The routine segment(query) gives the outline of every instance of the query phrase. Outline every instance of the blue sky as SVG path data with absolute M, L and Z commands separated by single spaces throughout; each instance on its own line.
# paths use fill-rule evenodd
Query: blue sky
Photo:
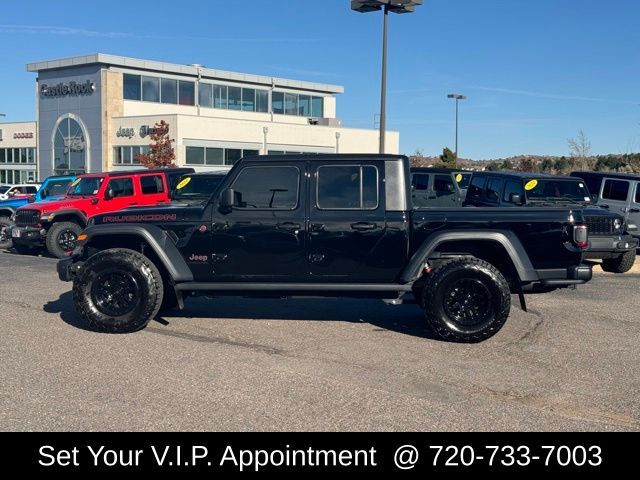
M 388 127 L 401 132 L 401 149 L 404 154 L 420 149 L 426 154 L 435 154 L 454 143 L 454 106 L 447 93 L 462 93 L 470 97 L 461 104 L 459 155 L 481 160 L 520 154 L 568 154 L 567 140 L 582 129 L 593 144 L 594 153 L 640 152 L 640 2 L 636 0 L 425 0 L 414 14 L 390 16 Z M 92 3 L 58 0 L 52 3 L 6 1 L 0 21 L 1 64 L 0 75 L 0 111 L 7 115 L 4 121 L 31 120 L 35 118 L 34 75 L 24 71 L 27 62 L 98 52 L 183 63 L 200 63 L 214 68 L 345 85 L 346 93 L 338 98 L 338 115 L 347 127 L 372 128 L 379 105 L 381 15 L 351 13 L 348 0 L 237 0 L 132 2 L 115 0 L 103 3 L 109 10 L 95 9 Z

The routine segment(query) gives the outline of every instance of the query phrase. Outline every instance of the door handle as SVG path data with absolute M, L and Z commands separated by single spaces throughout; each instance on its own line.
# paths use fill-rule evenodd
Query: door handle
M 323 224 L 311 224 L 311 231 L 314 232 L 323 232 L 325 229 L 325 225 Z
M 351 224 L 351 228 L 354 230 L 359 231 L 368 231 L 373 230 L 377 228 L 377 224 L 373 223 L 363 222 L 359 222 Z
M 611 208 L 608 206 L 610 205 L 605 204 L 597 204 L 597 206 L 607 209 Z
M 138 204 L 138 202 L 132 202 L 128 204 L 131 206 L 139 205 Z
M 276 224 L 276 228 L 277 230 L 290 231 L 295 231 L 300 230 L 301 226 L 300 224 L 291 222 L 286 222 L 282 223 Z

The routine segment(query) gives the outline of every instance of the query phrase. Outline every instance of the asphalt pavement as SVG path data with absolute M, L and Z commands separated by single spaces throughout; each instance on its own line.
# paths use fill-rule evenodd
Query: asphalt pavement
M 388 306 L 375 300 L 320 299 L 268 300 L 229 298 L 189 300 L 185 310 L 152 322 L 145 330 L 134 334 L 112 335 L 91 332 L 74 311 L 69 284 L 58 281 L 54 259 L 0 252 L 0 430 L 116 430 L 120 431 L 173 430 L 257 431 L 272 430 L 454 430 L 459 431 L 482 430 L 640 430 L 640 272 L 621 275 L 598 273 L 592 282 L 577 289 L 528 296 L 529 313 L 521 311 L 514 296 L 511 316 L 503 330 L 490 340 L 474 345 L 449 344 L 433 338 L 417 305 Z

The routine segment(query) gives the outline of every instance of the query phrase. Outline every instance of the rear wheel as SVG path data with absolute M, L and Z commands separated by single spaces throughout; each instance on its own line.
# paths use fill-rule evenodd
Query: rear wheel
M 633 266 L 635 262 L 636 257 L 636 253 L 635 248 L 617 257 L 609 259 L 603 259 L 602 264 L 602 270 L 607 272 L 616 273 L 624 273 L 629 271 Z
M 501 329 L 508 317 L 511 303 L 510 288 L 504 276 L 492 265 L 485 261 L 475 258 L 466 258 L 445 263 L 432 272 L 427 279 L 423 290 L 422 303 L 428 323 L 439 336 L 446 340 L 460 342 L 479 342 L 491 337 Z
M 54 224 L 47 233 L 46 242 L 47 251 L 53 256 L 59 258 L 65 258 L 72 252 L 76 244 L 78 236 L 82 230 L 82 227 L 76 223 L 72 222 L 60 222 Z
M 3 215 L 0 219 L 0 249 L 7 249 L 11 248 L 13 243 L 12 240 L 10 229 L 9 227 L 12 225 L 10 218 Z
M 125 249 L 110 249 L 98 253 L 88 259 L 74 280 L 73 293 L 74 304 L 79 314 L 94 330 L 112 333 L 123 333 L 132 332 L 143 328 L 158 314 L 163 298 L 163 282 L 158 270 L 151 260 L 136 251 Z

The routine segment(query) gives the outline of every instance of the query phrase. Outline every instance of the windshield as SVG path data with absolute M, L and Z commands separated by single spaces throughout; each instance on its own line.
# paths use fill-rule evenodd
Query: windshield
M 2 194 L 6 193 L 9 189 L 11 187 L 7 186 L 0 186 L 0 194 Z
M 530 201 L 560 201 L 587 202 L 591 203 L 591 198 L 588 190 L 584 182 L 578 181 L 559 180 L 551 179 L 525 179 L 524 184 L 527 197 Z
M 63 196 L 68 191 L 69 186 L 72 182 L 70 179 L 65 180 L 49 181 L 46 186 L 47 196 Z
M 458 172 L 455 177 L 458 184 L 461 189 L 464 189 L 468 188 L 470 182 L 472 177 L 472 173 L 468 172 Z
M 179 181 L 173 194 L 173 198 L 179 200 L 183 200 L 195 198 L 206 198 L 208 199 L 221 183 L 224 178 L 224 175 L 211 175 L 201 176 L 195 175 L 193 176 L 185 176 Z
M 98 192 L 103 181 L 103 177 L 84 177 L 86 178 L 76 179 L 71 185 L 68 190 L 67 195 L 74 196 L 88 196 L 97 195 Z

